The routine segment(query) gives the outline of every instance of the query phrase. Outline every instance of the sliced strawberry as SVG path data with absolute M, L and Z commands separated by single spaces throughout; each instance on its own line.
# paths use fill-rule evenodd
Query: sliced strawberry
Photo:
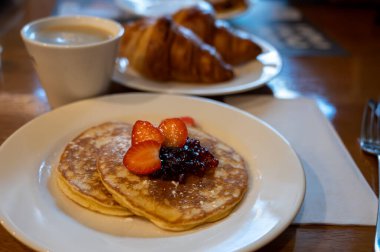
M 158 127 L 161 131 L 165 138 L 164 142 L 164 146 L 171 147 L 183 147 L 186 142 L 188 135 L 188 131 L 186 125 L 181 119 L 177 118 L 170 118 L 162 121 Z
M 161 168 L 161 161 L 159 155 L 160 150 L 161 146 L 158 142 L 151 140 L 146 141 L 138 143 L 140 144 L 133 145 L 129 148 L 125 155 L 123 159 L 123 163 L 126 168 L 133 173 L 140 175 L 148 175 Z
M 188 126 L 192 126 L 192 127 L 196 126 L 195 120 L 191 117 L 189 116 L 183 116 L 185 117 L 180 117 L 181 120 Z
M 149 140 L 153 140 L 161 144 L 164 142 L 164 137 L 159 129 L 152 125 L 150 122 L 146 121 L 139 120 L 135 122 L 135 123 L 132 130 L 132 145 L 135 145 L 141 142 L 143 142 Z

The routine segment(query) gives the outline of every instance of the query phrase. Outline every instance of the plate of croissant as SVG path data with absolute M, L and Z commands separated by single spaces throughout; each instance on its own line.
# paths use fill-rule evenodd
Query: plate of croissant
M 204 8 L 200 5 L 195 5 L 178 10 L 170 15 L 142 19 L 124 24 L 125 33 L 121 40 L 119 55 L 113 76 L 114 80 L 128 87 L 140 90 L 165 93 L 211 96 L 238 93 L 260 87 L 276 76 L 280 72 L 282 65 L 282 60 L 277 50 L 267 42 L 251 34 L 233 28 L 226 21 L 217 19 L 214 10 L 209 8 Z

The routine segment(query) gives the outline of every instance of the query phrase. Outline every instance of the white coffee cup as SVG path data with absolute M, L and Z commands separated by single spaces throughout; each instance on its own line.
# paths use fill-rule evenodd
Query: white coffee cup
M 57 17 L 49 17 L 34 21 L 24 26 L 21 31 L 21 35 L 40 79 L 42 85 L 46 92 L 48 100 L 52 108 L 54 108 L 77 100 L 92 97 L 104 93 L 108 88 L 115 63 L 118 47 L 118 43 L 124 32 L 123 27 L 118 23 L 114 21 L 102 18 L 86 16 L 59 16 Z

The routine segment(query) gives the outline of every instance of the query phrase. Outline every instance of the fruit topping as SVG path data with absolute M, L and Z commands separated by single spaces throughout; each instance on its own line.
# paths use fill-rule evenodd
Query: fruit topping
M 188 134 L 188 132 L 186 124 L 179 118 L 170 118 L 162 121 L 158 127 L 164 136 L 165 139 L 163 145 L 166 147 L 183 147 L 186 142 Z
M 157 128 L 148 121 L 137 120 L 132 129 L 132 137 L 131 146 L 124 156 L 123 163 L 126 168 L 133 173 L 140 175 L 149 175 L 153 178 L 158 178 L 166 180 L 173 180 L 181 182 L 185 181 L 187 175 L 191 174 L 199 176 L 203 176 L 207 170 L 217 167 L 219 162 L 206 148 L 201 146 L 199 140 L 188 138 L 188 134 L 187 125 L 191 126 L 195 126 L 195 122 L 193 118 L 189 117 L 182 117 L 178 118 L 171 118 L 163 120 Z
M 179 118 L 188 126 L 195 127 L 196 125 L 195 121 L 192 117 L 186 116 L 182 117 Z
M 199 176 L 203 176 L 206 171 L 213 168 L 217 167 L 219 163 L 217 159 L 209 152 L 207 148 L 201 146 L 199 140 L 188 138 L 185 144 L 182 148 L 174 147 L 162 147 L 160 151 L 160 158 L 162 163 L 161 168 L 154 172 L 151 176 L 153 178 L 160 178 L 166 180 L 173 180 L 181 182 L 184 182 L 188 174 L 191 174 Z
M 147 121 L 138 120 L 135 123 L 132 130 L 132 145 L 133 145 L 149 140 L 153 140 L 161 144 L 164 142 L 164 137 L 160 130 Z
M 153 173 L 161 168 L 161 161 L 159 156 L 161 144 L 152 140 L 148 140 L 131 146 L 126 153 L 124 157 L 123 162 L 124 166 L 130 171 L 136 174 L 141 175 L 147 175 Z

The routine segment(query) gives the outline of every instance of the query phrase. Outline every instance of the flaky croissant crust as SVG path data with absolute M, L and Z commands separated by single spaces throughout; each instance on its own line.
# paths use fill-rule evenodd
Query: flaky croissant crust
M 201 41 L 193 32 L 183 27 L 176 25 L 170 17 L 162 17 L 157 19 L 144 19 L 125 25 L 125 34 L 121 40 L 120 54 L 128 58 L 130 65 L 144 76 L 151 79 L 162 81 L 174 80 L 188 82 L 212 83 L 226 81 L 232 79 L 234 75 L 231 66 L 225 63 L 215 49 Z
M 209 2 L 217 12 L 225 12 L 233 10 L 237 10 L 246 9 L 248 5 L 247 0 L 207 0 L 207 2 Z
M 242 64 L 255 59 L 263 50 L 254 42 L 249 34 L 242 31 L 239 31 L 229 26 L 227 22 L 220 20 L 216 20 L 214 11 L 209 8 L 204 8 L 199 5 L 192 7 L 183 9 L 173 14 L 173 20 L 178 24 L 191 30 L 202 40 L 206 43 L 216 48 L 225 62 L 234 65 Z

